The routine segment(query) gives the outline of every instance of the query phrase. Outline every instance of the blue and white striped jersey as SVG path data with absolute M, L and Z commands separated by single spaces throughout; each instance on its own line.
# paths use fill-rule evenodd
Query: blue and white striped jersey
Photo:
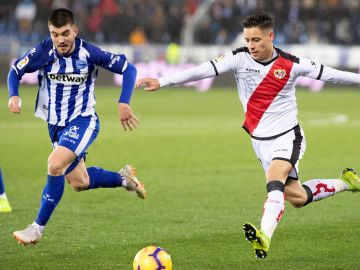
M 115 73 L 122 74 L 126 70 L 128 63 L 125 55 L 121 54 L 117 55 L 105 51 L 76 37 L 75 44 L 75 50 L 71 55 L 64 57 L 57 52 L 50 38 L 48 38 L 25 54 L 22 58 L 18 59 L 12 67 L 15 71 L 19 80 L 24 74 L 39 70 L 38 80 L 39 86 L 35 109 L 35 115 L 53 125 L 65 126 L 79 115 L 83 116 L 94 115 L 95 111 L 94 107 L 96 102 L 94 91 L 94 84 L 97 77 L 99 66 Z

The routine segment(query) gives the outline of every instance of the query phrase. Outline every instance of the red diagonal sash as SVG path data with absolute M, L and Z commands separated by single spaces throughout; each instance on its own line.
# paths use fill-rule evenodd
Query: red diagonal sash
M 277 60 L 273 64 L 270 70 L 266 76 L 257 87 L 251 96 L 247 104 L 247 110 L 245 114 L 245 120 L 243 126 L 246 131 L 251 135 L 258 125 L 263 115 L 275 98 L 284 87 L 288 81 L 290 76 L 290 72 L 293 65 L 292 61 L 279 56 Z

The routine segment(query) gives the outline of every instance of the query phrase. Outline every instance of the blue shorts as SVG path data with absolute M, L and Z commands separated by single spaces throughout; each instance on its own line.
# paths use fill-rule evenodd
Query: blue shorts
M 99 132 L 100 126 L 99 121 L 97 115 L 92 115 L 88 116 L 79 116 L 70 122 L 65 126 L 60 126 L 48 124 L 48 129 L 53 148 L 59 145 L 67 148 L 73 152 L 77 155 L 77 159 L 69 166 L 65 174 L 70 173 L 77 165 L 82 158 L 86 159 L 85 158 L 86 150 L 96 138 Z

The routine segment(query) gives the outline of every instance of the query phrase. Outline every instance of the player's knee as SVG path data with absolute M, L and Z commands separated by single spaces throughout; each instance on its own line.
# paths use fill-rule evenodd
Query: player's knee
M 63 163 L 59 162 L 49 159 L 48 162 L 48 173 L 51 175 L 56 176 L 63 175 L 65 172 L 65 168 Z
M 69 183 L 73 191 L 78 192 L 80 192 L 88 189 L 89 185 L 87 180 L 82 177 L 83 178 L 78 178 L 78 177 L 75 179 L 70 177 L 66 177 L 67 182 Z
M 70 185 L 73 191 L 78 192 L 80 192 L 85 190 L 88 188 L 83 187 L 85 186 L 75 185 Z
M 288 202 L 294 207 L 297 208 L 301 208 L 305 206 L 307 201 L 307 197 L 306 196 L 302 196 L 302 194 L 297 194 L 297 196 L 292 196 L 290 195 L 286 197 Z
M 303 208 L 301 207 L 305 206 L 305 201 L 301 200 L 295 200 L 293 201 L 289 201 L 292 206 L 296 208 Z
M 296 208 L 301 208 L 307 205 L 312 199 L 312 195 L 311 191 L 307 191 L 307 189 L 300 186 L 298 182 L 292 181 L 294 182 L 288 182 L 288 184 L 286 187 L 285 191 L 286 199 L 290 204 Z
M 80 192 L 88 189 L 89 188 L 82 183 L 77 182 L 75 183 L 70 182 L 70 185 L 73 191 L 78 192 Z

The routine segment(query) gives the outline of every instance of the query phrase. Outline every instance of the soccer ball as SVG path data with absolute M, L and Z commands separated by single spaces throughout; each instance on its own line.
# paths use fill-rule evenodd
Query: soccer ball
M 172 268 L 172 263 L 170 255 L 163 249 L 159 247 L 153 246 L 148 246 L 139 251 L 136 255 L 134 259 L 133 266 L 133 270 L 160 270 L 164 269 L 167 270 L 171 270 Z

